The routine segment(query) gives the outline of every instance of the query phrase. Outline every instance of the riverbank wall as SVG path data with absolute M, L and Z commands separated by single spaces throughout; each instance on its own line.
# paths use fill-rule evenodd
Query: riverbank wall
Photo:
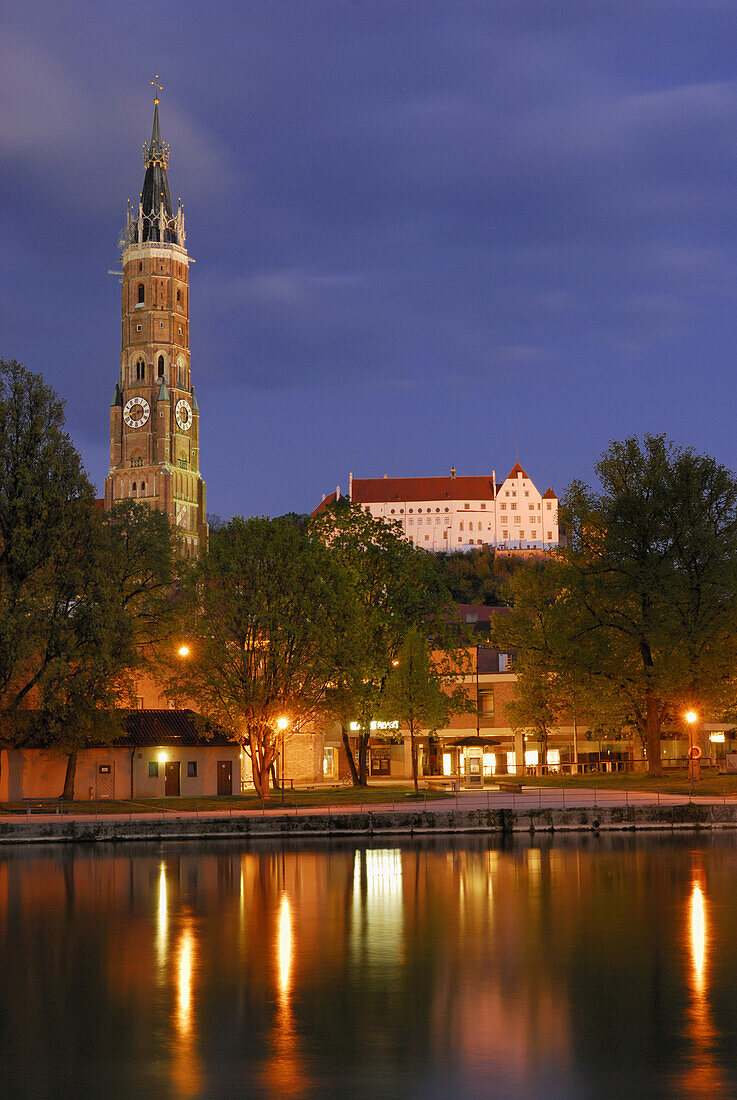
M 375 812 L 349 812 L 252 815 L 177 816 L 173 814 L 154 819 L 129 818 L 21 819 L 0 821 L 0 844 L 124 842 L 218 838 L 265 839 L 344 837 L 421 836 L 469 833 L 476 834 L 549 833 L 737 829 L 737 805 L 717 803 L 668 806 L 614 806 L 594 808 L 547 808 L 519 811 L 499 809 Z

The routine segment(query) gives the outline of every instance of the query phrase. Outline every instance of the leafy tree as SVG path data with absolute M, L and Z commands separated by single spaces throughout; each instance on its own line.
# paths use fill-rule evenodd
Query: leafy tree
M 346 574 L 348 623 L 340 638 L 328 702 L 341 725 L 343 741 L 354 784 L 366 785 L 371 722 L 379 715 L 386 678 L 411 626 L 432 634 L 436 644 L 458 646 L 448 622 L 451 602 L 437 558 L 405 540 L 400 524 L 376 518 L 359 505 L 343 499 L 331 505 L 311 522 L 310 531 L 328 548 Z M 348 733 L 350 719 L 358 723 L 356 758 L 352 750 Z
M 290 520 L 237 517 L 212 533 L 209 550 L 194 567 L 185 597 L 192 651 L 186 664 L 170 671 L 169 693 L 194 698 L 203 714 L 229 731 L 233 738 L 244 744 L 251 760 L 254 783 L 260 796 L 268 793 L 269 771 L 276 758 L 280 737 L 276 720 L 288 714 L 292 727 L 315 715 L 323 701 L 333 671 L 336 638 L 342 634 L 346 617 L 346 595 L 341 571 L 328 549 L 320 541 L 302 534 Z
M 515 595 L 519 609 L 508 628 L 517 630 L 522 671 L 517 692 L 533 708 L 535 682 L 553 708 L 560 705 L 555 696 L 565 667 L 572 690 L 583 699 L 583 707 L 601 715 L 602 700 L 610 707 L 609 720 L 629 722 L 638 729 L 647 748 L 648 768 L 652 775 L 661 775 L 661 726 L 687 704 L 722 711 L 735 697 L 735 663 L 737 656 L 737 482 L 732 474 L 712 458 L 675 446 L 661 436 L 646 436 L 642 444 L 636 438 L 612 444 L 595 467 L 603 489 L 599 494 L 577 481 L 571 484 L 563 501 L 563 516 L 570 530 L 570 544 L 550 575 L 555 581 L 544 605 L 548 627 L 543 632 L 535 597 L 527 606 L 519 605 L 520 589 Z M 525 572 L 521 585 L 528 593 L 534 574 Z
M 110 532 L 105 527 L 76 449 L 64 430 L 63 403 L 45 381 L 15 361 L 0 361 L 0 742 L 7 747 L 20 746 L 31 738 L 60 750 L 72 751 L 94 733 L 96 738 L 112 734 L 116 727 L 112 706 L 120 699 L 120 673 L 136 662 L 135 631 L 113 582 Z
M 430 653 L 426 635 L 413 624 L 407 632 L 398 653 L 386 678 L 382 701 L 382 712 L 386 718 L 398 720 L 410 733 L 410 740 L 413 780 L 416 793 L 418 785 L 417 737 L 422 728 L 432 734 L 447 724 L 451 715 L 468 709 L 468 696 L 461 690 L 451 688 L 458 675 L 440 653 L 434 660 Z
M 457 551 L 439 554 L 438 559 L 442 566 L 445 583 L 454 601 L 460 603 L 490 606 L 503 606 L 509 603 L 505 587 L 516 571 L 523 566 L 524 560 L 508 554 L 499 554 L 490 545 L 464 551 Z

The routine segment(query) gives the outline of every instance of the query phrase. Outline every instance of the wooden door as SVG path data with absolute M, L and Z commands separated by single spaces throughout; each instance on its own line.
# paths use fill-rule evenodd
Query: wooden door
M 232 761 L 228 760 L 222 760 L 217 762 L 217 795 L 232 795 Z
M 173 761 L 165 763 L 165 796 L 178 796 L 180 793 L 180 761 Z

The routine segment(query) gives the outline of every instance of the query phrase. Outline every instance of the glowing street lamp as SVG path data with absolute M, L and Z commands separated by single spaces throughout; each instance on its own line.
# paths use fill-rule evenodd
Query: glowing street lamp
M 284 793 L 285 789 L 284 768 L 284 747 L 285 731 L 289 724 L 289 718 L 282 716 L 277 719 L 276 725 L 281 734 L 281 781 L 282 807 L 284 804 Z
M 186 643 L 184 643 L 179 646 L 177 652 L 180 658 L 187 658 L 190 654 L 190 647 Z
M 695 754 L 695 749 L 693 741 L 693 734 L 694 726 L 698 719 L 698 714 L 692 709 L 686 712 L 684 716 L 689 728 L 689 766 L 691 785 L 691 794 L 693 797 L 694 789 L 694 777 L 696 761 Z

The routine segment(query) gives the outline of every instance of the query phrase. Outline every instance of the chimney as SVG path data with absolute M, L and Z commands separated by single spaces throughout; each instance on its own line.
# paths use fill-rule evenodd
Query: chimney
M 450 477 L 451 479 L 455 479 L 456 475 L 456 470 L 455 466 L 452 466 L 450 470 Z

